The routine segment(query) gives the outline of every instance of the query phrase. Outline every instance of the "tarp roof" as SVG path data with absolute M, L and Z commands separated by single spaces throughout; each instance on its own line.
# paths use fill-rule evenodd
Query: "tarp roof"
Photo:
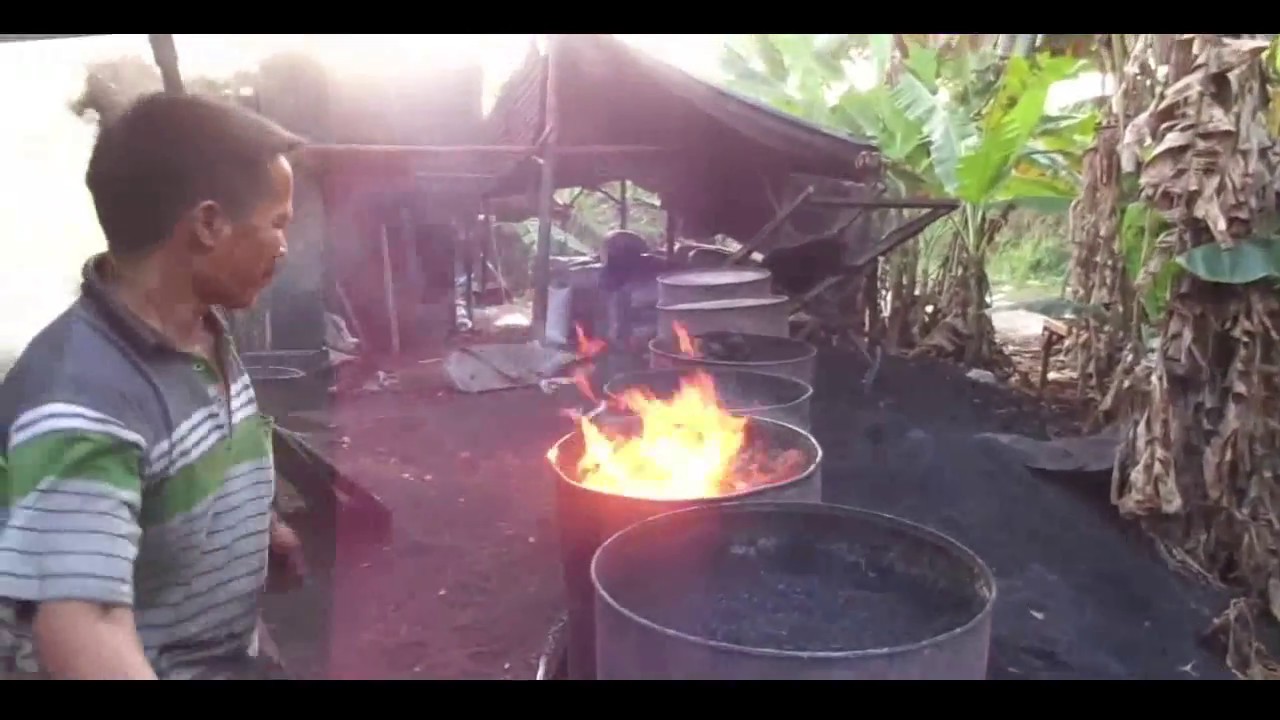
M 751 235 L 772 217 L 781 182 L 792 173 L 859 181 L 873 180 L 879 176 L 880 155 L 872 143 L 818 127 L 700 79 L 629 46 L 610 35 L 561 35 L 556 46 L 555 74 L 551 81 L 558 146 L 603 148 L 598 153 L 578 154 L 555 167 L 557 187 L 589 186 L 626 177 L 663 196 L 663 204 L 676 209 L 694 235 L 725 232 L 738 237 Z M 547 69 L 547 57 L 531 55 L 499 95 L 488 118 L 496 145 L 536 145 L 544 135 L 543 98 Z M 524 162 L 500 186 L 505 192 L 527 192 L 539 182 L 537 162 Z M 611 157 L 606 146 L 655 147 L 664 152 L 650 156 Z

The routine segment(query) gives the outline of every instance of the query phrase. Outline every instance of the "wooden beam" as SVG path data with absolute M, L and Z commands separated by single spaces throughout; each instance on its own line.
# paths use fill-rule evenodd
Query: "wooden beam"
M 944 209 L 953 210 L 959 207 L 960 203 L 954 200 L 944 199 L 879 199 L 871 200 L 816 197 L 809 199 L 809 204 L 816 207 L 839 207 L 881 209 Z
M 421 158 L 430 159 L 444 156 L 473 155 L 499 157 L 521 158 L 538 155 L 547 146 L 543 139 L 538 145 L 526 146 L 477 145 L 469 146 L 371 145 L 365 144 L 316 144 L 307 146 L 301 151 L 306 155 L 319 158 L 359 156 Z M 670 149 L 653 146 L 620 145 L 557 146 L 556 151 L 560 156 L 573 157 L 588 155 L 658 155 L 672 153 Z
M 525 157 L 532 155 L 537 149 L 533 146 L 421 146 L 345 144 L 316 144 L 307 146 L 301 151 L 305 154 L 321 157 L 330 156 L 404 156 L 411 159 L 416 156 L 431 158 L 442 156 L 475 154 L 496 156 Z
M 755 234 L 749 241 L 745 243 L 724 262 L 726 266 L 734 264 L 752 253 L 796 211 L 807 202 L 816 189 L 812 186 L 808 186 L 768 223 Z
M 867 263 L 885 254 L 918 235 L 931 225 L 952 212 L 956 208 L 943 206 L 932 208 L 886 233 L 879 241 L 857 251 L 847 262 L 853 267 L 857 267 Z
M 557 153 L 566 157 L 577 157 L 587 155 L 651 155 L 674 154 L 674 151 L 668 148 L 653 146 L 623 145 L 581 145 L 577 146 L 557 146 Z
M 550 259 L 552 239 L 552 208 L 555 189 L 555 170 L 558 148 L 558 102 L 558 55 L 559 35 L 552 34 L 547 37 L 547 66 L 545 87 L 544 138 L 541 155 L 541 173 L 539 193 L 538 234 L 533 268 L 534 300 L 532 311 L 532 321 L 535 338 L 540 342 L 545 340 L 550 278 Z
M 624 179 L 620 183 L 619 214 L 619 228 L 627 231 L 629 218 L 628 189 L 628 181 Z
M 380 246 L 383 269 L 384 295 L 388 317 L 392 355 L 398 359 L 401 352 L 399 317 L 394 284 L 387 225 L 383 224 L 380 229 Z

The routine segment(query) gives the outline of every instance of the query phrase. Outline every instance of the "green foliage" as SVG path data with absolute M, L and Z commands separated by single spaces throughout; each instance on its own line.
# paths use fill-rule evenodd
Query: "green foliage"
M 1063 284 L 1070 255 L 1064 215 L 1078 190 L 1083 153 L 1092 141 L 1099 118 L 1093 108 L 1047 115 L 1045 105 L 1052 85 L 1077 76 L 1088 67 L 1085 61 L 1048 52 L 1030 57 L 999 58 L 991 48 L 935 37 L 874 34 L 824 46 L 850 48 L 840 64 L 845 74 L 837 78 L 829 61 L 819 59 L 817 36 L 789 35 L 751 36 L 736 43 L 724 66 L 732 88 L 804 118 L 875 142 L 886 160 L 886 173 L 902 196 L 952 197 L 964 202 L 961 210 L 920 236 L 920 273 L 932 278 L 945 264 L 952 237 L 959 232 L 965 252 L 981 260 L 990 255 L 992 279 L 1005 284 Z M 987 218 L 1014 206 L 1009 225 L 994 238 L 987 232 Z M 949 271 L 963 271 L 972 264 L 947 264 Z M 1042 217 L 1044 226 L 1031 228 Z
M 620 205 L 616 200 L 621 197 L 621 183 L 613 182 L 604 184 L 600 190 L 577 188 L 562 189 L 556 193 L 556 202 L 571 205 L 571 214 L 563 229 L 574 237 L 574 242 L 592 252 L 599 252 L 605 235 L 620 227 Z M 666 228 L 666 214 L 661 208 L 658 196 L 632 183 L 628 183 L 628 228 L 655 245 L 664 236 Z
M 1121 249 L 1128 277 L 1132 280 L 1139 278 L 1143 269 L 1155 252 L 1156 239 L 1172 227 L 1159 213 L 1142 201 L 1136 201 L 1126 206 L 1121 216 L 1120 235 Z M 1145 307 L 1148 317 L 1163 317 L 1172 288 L 1181 268 L 1175 263 L 1164 263 L 1157 272 L 1150 286 L 1139 300 Z
M 1045 101 L 1052 84 L 1077 76 L 1087 66 L 1082 60 L 1045 54 L 1002 61 L 990 52 L 928 46 L 905 38 L 906 57 L 895 58 L 893 35 L 881 34 L 862 36 L 752 35 L 739 40 L 726 52 L 724 66 L 733 88 L 757 97 L 778 108 L 876 142 L 888 162 L 888 174 L 906 194 L 946 195 L 976 206 L 1050 198 L 1069 198 L 1074 194 L 1081 155 L 1097 124 L 1094 114 L 1045 115 Z M 857 64 L 874 72 L 874 84 L 862 89 L 850 81 Z
M 1232 248 L 1225 248 L 1214 242 L 1195 247 L 1176 258 L 1177 265 L 1206 282 L 1236 285 L 1244 285 L 1268 278 L 1280 279 L 1280 237 L 1260 237 L 1242 241 Z
M 1071 255 L 1066 218 L 1053 215 L 1045 215 L 1029 210 L 1017 210 L 1010 218 L 1009 222 L 998 238 L 991 256 L 988 269 L 993 283 L 1018 288 L 1037 286 L 1050 289 L 1056 294 L 1067 276 Z
M 551 230 L 551 253 L 558 256 L 589 255 L 593 252 L 590 247 L 568 232 L 553 224 Z M 539 229 L 539 222 L 535 217 L 516 223 L 500 223 L 501 228 L 517 232 L 524 244 L 532 248 L 536 246 Z

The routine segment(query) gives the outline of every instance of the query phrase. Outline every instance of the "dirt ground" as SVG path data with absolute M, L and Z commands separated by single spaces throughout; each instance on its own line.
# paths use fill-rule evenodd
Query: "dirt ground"
M 829 500 L 889 512 L 933 526 L 970 546 L 992 565 L 1000 583 L 990 676 L 997 678 L 1170 678 L 1225 677 L 1218 653 L 1195 642 L 1220 600 L 1175 577 L 1143 539 L 1109 510 L 1105 478 L 1042 478 L 971 436 L 986 429 L 1039 436 L 1075 424 L 1071 409 L 1047 408 L 1030 395 L 974 383 L 955 367 L 886 357 L 869 394 L 860 386 L 866 367 L 859 358 L 825 352 L 820 359 L 813 413 L 814 433 L 824 446 L 824 492 Z M 373 546 L 349 540 L 339 518 L 336 569 L 319 587 L 332 586 L 327 633 L 301 609 L 325 605 L 302 592 L 273 600 L 267 614 L 281 649 L 299 674 L 348 678 L 532 678 L 548 630 L 562 609 L 553 520 L 553 479 L 542 457 L 553 442 L 572 428 L 557 410 L 575 400 L 572 391 L 550 398 L 535 388 L 468 396 L 446 390 L 438 364 L 414 364 L 402 374 L 401 389 L 337 398 L 332 414 L 335 461 L 348 475 L 382 498 L 395 515 L 390 540 Z M 627 357 L 603 373 L 639 362 Z
M 553 442 L 570 429 L 569 421 L 557 415 L 558 402 L 535 388 L 468 396 L 446 390 L 438 364 L 401 369 L 401 389 L 341 396 L 333 402 L 331 458 L 346 475 L 377 496 L 393 512 L 391 536 L 384 543 L 369 545 L 369 538 L 343 516 L 338 516 L 334 573 L 318 584 L 329 588 L 327 648 L 308 632 L 316 623 L 303 623 L 275 634 L 292 670 L 308 676 L 326 672 L 314 654 L 327 653 L 327 676 L 344 679 L 421 678 L 462 679 L 532 678 L 547 631 L 560 611 L 560 581 L 553 534 L 552 479 L 542 457 Z M 285 604 L 275 599 L 276 619 L 288 614 Z

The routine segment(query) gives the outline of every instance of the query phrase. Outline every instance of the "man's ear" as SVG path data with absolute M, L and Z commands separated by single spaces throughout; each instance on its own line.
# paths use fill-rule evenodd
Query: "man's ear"
M 213 250 L 230 231 L 231 227 L 230 220 L 221 206 L 217 202 L 209 200 L 201 203 L 192 210 L 191 216 L 194 238 L 201 250 Z

